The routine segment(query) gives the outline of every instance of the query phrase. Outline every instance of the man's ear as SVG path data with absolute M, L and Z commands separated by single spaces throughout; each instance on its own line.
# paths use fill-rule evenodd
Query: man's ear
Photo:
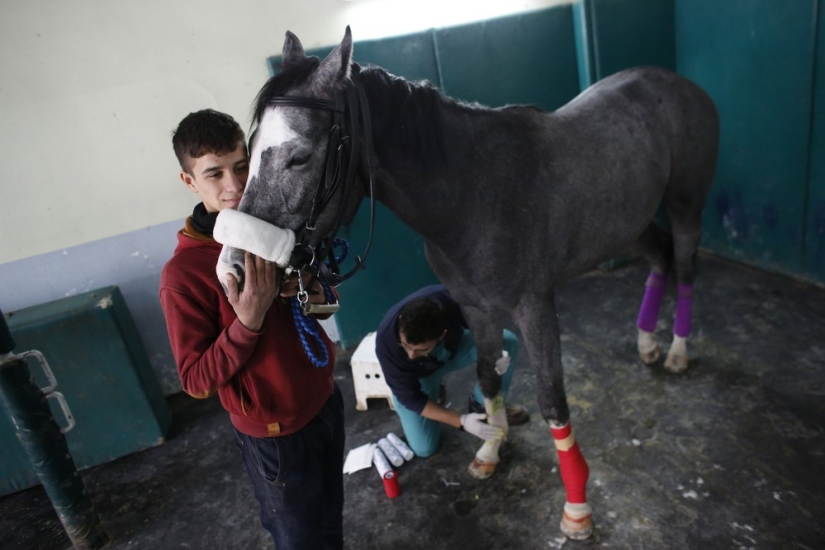
M 199 193 L 197 186 L 195 185 L 193 176 L 182 170 L 179 175 L 182 182 L 191 190 L 198 195 Z

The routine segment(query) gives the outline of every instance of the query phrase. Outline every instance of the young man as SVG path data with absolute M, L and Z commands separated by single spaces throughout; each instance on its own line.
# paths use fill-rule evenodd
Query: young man
M 437 401 L 444 376 L 473 364 L 477 361 L 477 350 L 458 305 L 442 285 L 431 285 L 408 296 L 391 308 L 380 323 L 376 336 L 376 353 L 387 383 L 392 391 L 395 409 L 410 447 L 419 457 L 428 457 L 436 452 L 440 439 L 440 423 L 462 429 L 484 440 L 493 441 L 504 436 L 503 429 L 485 423 L 483 396 L 477 383 L 470 396 L 468 415 L 440 406 Z M 502 377 L 502 396 L 506 398 L 511 383 L 518 351 L 518 342 L 514 334 L 505 330 L 503 336 L 503 347 L 510 357 L 503 356 L 497 363 L 497 371 Z M 523 424 L 529 420 L 529 415 L 523 407 L 507 407 L 507 418 L 509 425 Z
M 234 426 L 235 438 L 260 507 L 261 523 L 273 536 L 277 549 L 342 549 L 342 532 L 344 428 L 342 395 L 333 381 L 334 347 L 324 331 L 320 331 L 331 359 L 328 367 L 314 367 L 302 346 L 287 299 L 297 293 L 297 280 L 282 283 L 279 297 L 275 293 L 275 265 L 247 253 L 245 260 L 245 280 L 241 289 L 232 275 L 227 276 L 225 293 L 214 270 L 222 247 L 211 237 L 218 211 L 238 207 L 246 182 L 249 166 L 243 131 L 232 117 L 209 109 L 187 115 L 173 134 L 173 146 L 181 167 L 180 180 L 202 199 L 178 235 L 178 246 L 161 274 L 160 298 L 183 390 L 196 398 L 206 398 L 216 391 Z M 326 299 L 317 282 L 309 301 L 320 304 Z

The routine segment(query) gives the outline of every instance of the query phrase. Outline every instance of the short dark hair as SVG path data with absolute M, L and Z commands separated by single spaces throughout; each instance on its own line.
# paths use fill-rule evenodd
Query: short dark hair
M 408 344 L 417 345 L 439 339 L 447 328 L 446 318 L 443 309 L 439 303 L 428 298 L 418 298 L 407 303 L 400 309 L 398 325 L 399 330 L 404 336 Z
M 206 109 L 191 113 L 184 118 L 173 133 L 172 140 L 174 150 L 181 167 L 185 172 L 190 173 L 192 160 L 210 153 L 217 154 L 226 154 L 235 151 L 239 142 L 244 143 L 244 132 L 238 123 L 229 115 L 210 109 Z

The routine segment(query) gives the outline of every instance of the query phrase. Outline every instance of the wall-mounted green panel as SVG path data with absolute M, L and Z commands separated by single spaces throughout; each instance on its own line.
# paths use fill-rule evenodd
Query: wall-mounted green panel
M 427 80 L 440 87 L 440 81 L 433 39 L 434 31 L 429 30 L 421 33 L 377 40 L 370 40 L 355 43 L 353 54 L 355 61 L 362 65 L 372 64 L 381 67 L 389 72 L 413 81 L 422 80 Z
M 457 99 L 476 102 L 493 107 L 509 104 L 532 104 L 548 110 L 556 109 L 574 97 L 579 92 L 571 6 L 564 5 L 551 8 L 470 24 L 437 30 L 435 34 L 444 92 Z
M 573 8 L 580 80 L 580 85 L 582 89 L 605 77 L 621 70 L 635 66 L 652 65 L 674 70 L 676 63 L 674 28 L 674 0 L 577 0 Z
M 802 269 L 810 122 L 811 118 L 816 11 L 818 0 L 800 0 L 778 3 L 773 0 L 676 0 L 676 46 L 678 71 L 705 88 L 717 103 L 721 121 L 720 159 L 715 183 L 705 209 L 703 247 L 719 254 L 772 270 L 799 274 Z
M 825 284 L 825 3 L 820 0 L 818 14 L 815 78 L 813 93 L 814 103 L 811 130 L 810 164 L 808 186 L 808 202 L 805 256 L 805 272 L 813 279 Z
M 5 314 L 18 354 L 33 349 L 43 352 L 58 382 L 57 390 L 64 395 L 77 424 L 65 437 L 77 468 L 84 469 L 162 443 L 171 421 L 171 415 L 149 362 L 128 309 L 117 287 L 107 287 L 90 292 Z M 17 439 L 11 420 L 0 414 L 0 496 L 40 483 Z M 29 360 L 29 366 L 33 379 L 42 387 L 47 386 L 47 380 L 36 362 Z M 57 423 L 65 425 L 58 407 L 52 406 Z

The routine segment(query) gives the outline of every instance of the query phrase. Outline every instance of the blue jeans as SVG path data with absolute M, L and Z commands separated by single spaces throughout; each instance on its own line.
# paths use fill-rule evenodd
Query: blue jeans
M 435 453 L 440 442 L 440 423 L 426 418 L 410 410 L 400 403 L 397 398 L 393 395 L 395 410 L 400 419 L 408 444 L 418 457 L 428 457 Z M 477 350 L 469 330 L 465 329 L 458 349 L 452 360 L 445 362 L 444 366 L 435 372 L 424 378 L 419 379 L 421 390 L 428 396 L 431 401 L 437 401 L 440 389 L 441 382 L 445 375 L 460 370 L 476 363 L 477 359 Z M 501 395 L 506 399 L 514 372 L 518 353 L 518 341 L 516 336 L 508 330 L 503 331 L 503 349 L 508 351 L 511 360 L 509 368 L 502 378 Z M 473 391 L 473 395 L 477 403 L 483 404 L 483 395 L 477 382 Z
M 343 401 L 340 389 L 335 385 L 334 392 L 317 416 L 304 428 L 290 435 L 267 438 L 255 438 L 235 431 L 235 442 L 240 451 L 257 500 L 260 505 L 260 515 L 263 526 L 273 537 L 277 550 L 296 550 L 343 549 L 343 468 L 345 439 Z

